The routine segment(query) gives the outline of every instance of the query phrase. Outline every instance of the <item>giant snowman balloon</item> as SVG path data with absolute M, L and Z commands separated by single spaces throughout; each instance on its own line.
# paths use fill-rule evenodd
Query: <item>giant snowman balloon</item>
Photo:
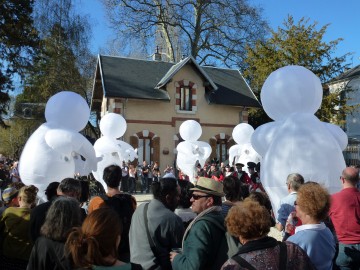
M 305 181 L 314 181 L 323 185 L 332 193 L 339 191 L 341 187 L 339 177 L 346 166 L 342 152 L 347 144 L 347 136 L 338 126 L 322 122 L 314 115 L 321 105 L 323 92 L 321 83 L 318 77 L 309 70 L 301 66 L 286 66 L 275 71 L 266 79 L 261 92 L 261 99 L 265 112 L 275 121 L 263 125 L 256 129 L 251 140 L 253 147 L 262 156 L 261 181 L 271 199 L 276 215 L 279 207 L 280 199 L 287 195 L 286 178 L 291 173 L 299 173 L 304 176 Z
M 180 125 L 179 131 L 180 135 L 184 141 L 179 143 L 177 146 L 177 165 L 182 172 L 187 175 L 192 183 L 195 183 L 196 179 L 196 162 L 198 161 L 202 168 L 207 160 L 211 153 L 211 147 L 207 142 L 198 141 L 202 133 L 201 127 L 199 123 L 193 120 L 187 120 Z
M 65 178 L 70 177 L 74 177 L 75 171 L 75 163 L 73 157 L 77 155 L 85 157 L 84 170 L 90 172 L 96 168 L 96 159 L 95 152 L 92 145 L 84 136 L 79 133 L 86 125 L 89 119 L 90 113 L 89 107 L 85 100 L 78 94 L 68 91 L 62 91 L 51 97 L 46 104 L 45 113 L 46 122 L 39 127 L 29 138 L 22 152 L 19 163 L 19 171 L 22 181 L 27 185 L 34 185 L 38 187 L 39 191 L 38 195 L 42 197 L 48 184 L 55 181 L 59 182 Z
M 249 162 L 253 162 L 257 163 L 261 161 L 261 156 L 256 152 L 251 143 L 251 137 L 254 132 L 254 128 L 250 125 L 246 123 L 240 123 L 233 129 L 232 136 L 234 140 L 237 144 L 230 147 L 229 152 L 229 162 L 231 166 L 237 163 L 241 163 L 246 165 Z M 247 168 L 243 169 L 247 172 Z
M 100 129 L 103 136 L 96 141 L 94 145 L 95 152 L 98 159 L 100 159 L 97 165 L 97 170 L 93 170 L 93 174 L 96 180 L 100 182 L 104 186 L 105 190 L 107 188 L 106 184 L 103 180 L 103 172 L 106 167 L 110 165 L 117 165 L 121 166 L 123 161 L 133 161 L 137 156 L 136 150 L 132 146 L 127 143 L 117 139 L 123 136 L 127 128 L 127 124 L 125 120 L 121 115 L 114 113 L 109 113 L 102 117 L 100 124 Z

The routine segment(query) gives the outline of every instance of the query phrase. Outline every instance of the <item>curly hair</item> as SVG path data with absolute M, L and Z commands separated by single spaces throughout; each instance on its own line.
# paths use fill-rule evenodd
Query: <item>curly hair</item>
M 305 213 L 319 222 L 324 220 L 327 218 L 330 206 L 330 196 L 327 190 L 319 184 L 315 182 L 307 182 L 300 187 L 297 193 L 297 197 L 296 202 L 299 208 Z
M 109 208 L 99 208 L 88 215 L 84 221 L 81 228 L 74 228 L 73 230 L 69 235 L 65 244 L 66 255 L 70 255 L 74 268 L 91 268 L 92 265 L 105 266 L 111 266 L 117 261 L 117 237 L 121 235 L 122 229 L 122 224 L 119 217 L 115 211 Z M 110 255 L 115 261 L 110 262 L 105 258 Z
M 268 210 L 257 202 L 253 200 L 247 198 L 242 202 L 237 203 L 230 209 L 225 221 L 226 226 L 229 233 L 237 237 L 241 236 L 243 238 L 249 240 L 254 239 L 265 236 L 269 233 L 271 225 L 270 216 Z

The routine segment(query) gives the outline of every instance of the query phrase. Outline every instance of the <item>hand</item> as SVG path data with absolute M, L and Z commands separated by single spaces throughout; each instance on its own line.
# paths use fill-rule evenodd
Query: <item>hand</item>
M 176 255 L 180 254 L 176 252 L 170 252 L 170 260 L 172 263 Z

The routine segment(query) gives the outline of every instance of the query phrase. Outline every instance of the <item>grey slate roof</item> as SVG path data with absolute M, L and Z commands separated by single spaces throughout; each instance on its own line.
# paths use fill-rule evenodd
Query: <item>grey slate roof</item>
M 177 64 L 158 61 L 151 61 L 100 55 L 98 59 L 100 70 L 99 74 L 100 78 L 94 78 L 97 80 L 101 79 L 105 97 L 118 98 L 144 99 L 169 101 L 170 97 L 166 90 L 160 89 L 169 82 L 173 75 L 183 66 L 182 61 Z M 192 57 L 187 59 L 185 64 L 193 64 L 197 70 L 211 86 L 205 95 L 209 103 L 214 104 L 253 107 L 262 107 L 238 70 L 224 69 L 205 67 L 200 67 Z
M 349 79 L 353 77 L 355 77 L 360 76 L 360 65 L 357 66 L 346 71 L 334 79 L 333 81 L 337 81 Z

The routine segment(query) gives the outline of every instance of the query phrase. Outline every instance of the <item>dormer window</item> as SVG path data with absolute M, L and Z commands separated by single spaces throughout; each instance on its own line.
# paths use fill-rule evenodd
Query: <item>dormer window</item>
M 180 110 L 185 111 L 192 111 L 192 95 L 191 90 L 189 86 L 182 86 L 180 90 Z

